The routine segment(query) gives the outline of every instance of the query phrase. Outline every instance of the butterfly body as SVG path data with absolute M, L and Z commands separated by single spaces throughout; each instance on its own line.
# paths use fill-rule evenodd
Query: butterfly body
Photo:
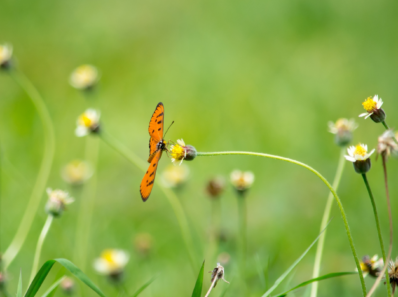
M 141 198 L 145 201 L 148 199 L 153 187 L 154 182 L 159 161 L 162 155 L 163 151 L 167 151 L 167 142 L 163 140 L 164 105 L 160 102 L 157 106 L 151 118 L 148 130 L 149 134 L 150 134 L 149 147 L 150 152 L 149 153 L 148 163 L 150 163 L 149 167 L 145 174 L 140 186 L 140 190 Z

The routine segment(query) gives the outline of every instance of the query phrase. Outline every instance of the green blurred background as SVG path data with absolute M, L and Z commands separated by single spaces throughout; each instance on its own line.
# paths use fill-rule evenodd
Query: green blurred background
M 148 122 L 157 102 L 164 102 L 166 125 L 175 121 L 166 138 L 174 140 L 181 138 L 201 151 L 240 150 L 264 152 L 297 159 L 316 168 L 331 182 L 337 165 L 340 150 L 334 143 L 334 136 L 327 132 L 327 122 L 342 117 L 355 118 L 360 125 L 353 140 L 375 147 L 384 127 L 356 117 L 363 112 L 361 101 L 377 93 L 382 96 L 389 126 L 397 127 L 398 97 L 398 42 L 397 23 L 398 3 L 393 1 L 296 0 L 200 1 L 161 0 L 109 1 L 23 1 L 1 0 L 0 19 L 0 41 L 12 43 L 18 67 L 32 80 L 44 98 L 55 126 L 56 152 L 48 186 L 69 190 L 77 200 L 60 219 L 55 221 L 44 244 L 41 261 L 57 257 L 72 259 L 75 247 L 75 230 L 82 192 L 71 188 L 61 179 L 60 170 L 69 161 L 84 157 L 85 140 L 74 135 L 76 117 L 91 105 L 98 106 L 102 113 L 103 128 L 145 160 L 148 153 Z M 190 174 L 188 182 L 177 194 L 185 210 L 195 244 L 198 270 L 208 248 L 211 202 L 205 191 L 206 182 L 215 175 L 228 176 L 233 169 L 252 170 L 256 180 L 247 198 L 248 212 L 248 269 L 252 274 L 248 279 L 249 296 L 261 296 L 267 288 L 256 273 L 255 260 L 265 267 L 269 259 L 269 285 L 291 265 L 317 236 L 328 192 L 326 187 L 316 176 L 300 167 L 278 161 L 242 156 L 199 158 L 189 164 Z M 156 186 L 148 202 L 142 203 L 138 189 L 143 173 L 105 144 L 101 143 L 97 178 L 98 182 L 86 272 L 109 296 L 117 296 L 117 290 L 93 270 L 91 263 L 105 248 L 123 248 L 130 252 L 131 258 L 126 271 L 127 288 L 132 292 L 155 274 L 158 278 L 141 296 L 191 296 L 197 273 L 192 271 L 174 213 L 162 192 Z M 1 150 L 15 170 L 3 162 L 1 174 L 1 252 L 6 249 L 17 229 L 32 189 L 43 153 L 43 129 L 36 111 L 26 94 L 4 72 L 0 74 L 0 116 Z M 344 205 L 359 255 L 381 255 L 370 202 L 360 176 L 347 164 L 338 193 Z M 355 266 L 339 211 L 334 207 L 327 235 L 321 273 L 353 270 Z M 232 281 L 226 296 L 244 296 L 235 271 L 238 223 L 237 200 L 230 185 L 222 197 L 222 225 L 228 240 L 219 248 L 232 256 L 226 267 L 226 279 Z M 37 238 L 46 218 L 44 208 L 46 197 L 44 192 L 41 205 L 23 249 L 10 267 L 10 290 L 16 287 L 20 268 L 27 286 Z M 95 102 L 89 102 L 67 82 L 74 67 L 86 63 L 94 64 L 102 72 Z M 368 173 L 379 210 L 385 242 L 388 242 L 388 223 L 381 163 L 373 159 L 373 169 Z M 319 287 L 319 296 L 360 296 L 360 285 L 356 275 L 322 282 Z M 275 293 L 311 278 L 315 251 L 314 247 L 294 273 Z M 153 249 L 149 257 L 143 258 L 134 251 L 133 242 L 136 235 L 143 232 L 153 235 Z M 397 160 L 389 161 L 393 216 L 398 216 Z M 216 297 L 229 285 L 222 283 L 212 293 Z M 57 267 L 46 282 L 46 288 L 61 270 Z M 164 155 L 159 170 L 163 170 L 171 161 Z M 204 291 L 210 285 L 210 275 L 205 274 Z M 211 270 L 217 264 L 208 260 L 205 271 Z M 294 296 L 305 296 L 308 291 L 302 289 Z M 385 296 L 385 288 L 379 288 L 377 296 Z M 366 278 L 368 289 L 374 280 Z M 85 296 L 94 295 L 86 290 Z

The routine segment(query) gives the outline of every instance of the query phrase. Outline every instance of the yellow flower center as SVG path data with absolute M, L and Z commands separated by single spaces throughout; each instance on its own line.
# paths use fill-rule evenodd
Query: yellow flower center
M 364 149 L 361 145 L 357 145 L 355 148 L 354 155 L 358 155 L 365 156 L 367 152 L 365 148 Z
M 82 125 L 88 128 L 90 128 L 93 124 L 93 120 L 90 118 L 84 113 L 85 114 L 83 114 L 79 117 L 79 121 L 81 124 Z
M 108 264 L 113 265 L 115 265 L 116 264 L 114 260 L 114 256 L 113 258 L 114 253 L 113 251 L 109 249 L 110 250 L 106 250 L 101 254 L 101 258 L 105 260 Z
M 376 109 L 377 105 L 377 103 L 370 97 L 368 97 L 362 104 L 364 108 L 367 112 L 372 112 Z
M 177 144 L 173 146 L 170 153 L 171 157 L 175 159 L 176 160 L 182 160 L 185 156 L 185 152 L 183 147 L 178 144 Z

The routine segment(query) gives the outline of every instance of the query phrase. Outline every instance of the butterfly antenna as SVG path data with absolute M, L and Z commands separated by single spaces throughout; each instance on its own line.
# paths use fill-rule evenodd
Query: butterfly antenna
M 174 123 L 174 120 L 167 129 L 164 135 L 164 137 L 165 137 L 167 133 L 170 128 Z

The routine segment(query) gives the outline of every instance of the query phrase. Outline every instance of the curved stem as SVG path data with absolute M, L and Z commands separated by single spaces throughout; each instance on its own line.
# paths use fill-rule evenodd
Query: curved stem
M 31 274 L 29 283 L 31 283 L 33 280 L 38 269 L 39 261 L 42 248 L 44 241 L 51 226 L 53 220 L 53 216 L 52 215 L 48 215 L 47 219 L 40 234 L 37 244 Z
M 196 263 L 194 253 L 194 248 L 188 225 L 188 222 L 182 206 L 175 193 L 168 188 L 163 185 L 161 181 L 156 183 L 164 194 L 168 200 L 175 214 L 180 227 L 183 239 L 187 249 L 192 268 L 195 272 L 196 267 Z M 118 142 L 107 134 L 102 131 L 99 135 L 102 140 L 115 150 L 121 154 L 127 159 L 144 172 L 146 172 L 147 168 L 147 164 L 134 153 L 126 148 L 124 145 Z
M 385 169 L 385 180 L 387 200 L 389 213 L 390 225 L 390 245 L 389 250 L 388 257 L 386 257 L 384 245 L 380 229 L 379 219 L 373 195 L 371 191 L 370 186 L 366 174 L 362 174 L 364 181 L 370 197 L 374 213 L 380 244 L 382 250 L 383 258 L 385 264 L 383 270 L 380 274 L 378 278 L 369 292 L 367 296 L 368 297 L 373 293 L 381 279 L 381 276 L 384 274 L 386 278 L 388 296 L 391 296 L 391 290 L 388 273 L 387 269 L 389 260 L 391 256 L 392 246 L 392 220 L 391 213 L 389 196 L 387 180 L 387 174 L 385 164 L 385 158 L 383 154 L 383 165 Z
M 36 180 L 24 214 L 17 231 L 11 243 L 3 255 L 4 266 L 4 270 L 6 270 L 20 250 L 24 242 L 29 231 L 36 213 L 49 176 L 53 160 L 55 148 L 55 141 L 54 130 L 50 115 L 43 100 L 38 92 L 31 82 L 21 73 L 15 70 L 10 72 L 12 77 L 28 95 L 32 101 L 38 113 L 43 125 L 44 131 L 44 154 Z
M 207 153 L 199 152 L 198 151 L 197 156 L 208 156 L 231 155 L 247 155 L 256 156 L 274 159 L 284 161 L 298 165 L 310 171 L 320 178 L 329 189 L 333 195 L 339 208 L 342 217 L 353 256 L 357 267 L 362 289 L 363 295 L 366 296 L 366 288 L 364 280 L 363 275 L 355 248 L 351 233 L 349 227 L 345 212 L 342 204 L 337 194 L 333 188 L 325 178 L 317 171 L 308 165 L 298 161 L 291 159 L 279 156 L 261 153 L 250 152 L 240 151 L 225 151 L 223 152 L 211 152 Z
M 329 220 L 332 207 L 333 199 L 334 198 L 331 191 L 328 196 L 326 205 L 322 219 L 320 231 L 322 232 L 318 241 L 314 265 L 313 274 L 312 278 L 317 278 L 319 275 L 322 256 L 325 239 L 326 233 L 326 227 Z M 333 185 L 332 184 L 334 190 L 337 191 L 342 175 L 346 162 L 344 157 L 345 151 L 345 147 L 341 149 L 340 158 L 338 164 L 337 170 L 334 178 Z M 314 282 L 312 286 L 311 293 L 311 297 L 317 297 L 318 282 Z

